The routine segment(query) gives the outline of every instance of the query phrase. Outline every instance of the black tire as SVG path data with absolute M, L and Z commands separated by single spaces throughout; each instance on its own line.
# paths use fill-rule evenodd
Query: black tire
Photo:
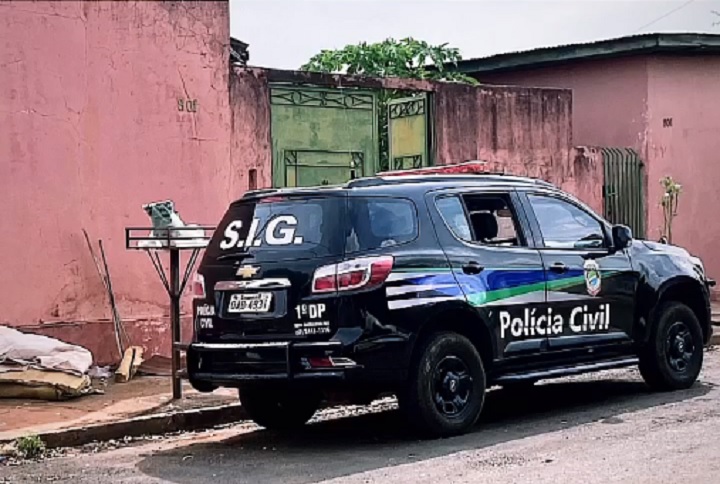
M 445 332 L 435 334 L 421 347 L 419 357 L 410 370 L 410 379 L 407 386 L 399 396 L 400 408 L 412 427 L 424 434 L 441 437 L 460 434 L 466 432 L 476 423 L 484 404 L 486 388 L 486 376 L 481 358 L 473 344 L 464 336 L 454 333 Z
M 250 418 L 257 424 L 270 430 L 281 431 L 285 432 L 298 429 L 310 420 L 320 406 L 321 400 L 320 392 L 301 390 L 294 390 L 280 386 L 270 385 L 255 384 L 251 385 L 245 385 L 239 389 L 240 402 Z
M 689 388 L 695 383 L 702 367 L 703 359 L 703 339 L 701 326 L 694 312 L 687 306 L 678 302 L 668 302 L 661 307 L 651 330 L 650 338 L 647 345 L 641 353 L 639 369 L 641 374 L 646 382 L 654 391 L 669 391 Z

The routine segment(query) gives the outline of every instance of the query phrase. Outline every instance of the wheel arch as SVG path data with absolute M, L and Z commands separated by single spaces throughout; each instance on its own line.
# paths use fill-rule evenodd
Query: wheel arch
M 657 320 L 658 312 L 665 303 L 674 301 L 687 305 L 697 317 L 703 332 L 703 340 L 706 344 L 710 336 L 711 328 L 711 317 L 708 293 L 707 290 L 698 280 L 688 276 L 677 276 L 664 282 L 658 290 L 656 303 L 652 308 L 648 317 L 651 323 Z M 649 330 L 646 335 L 646 339 L 649 335 Z
M 492 368 L 497 352 L 496 345 L 489 326 L 474 308 L 464 302 L 460 304 L 449 305 L 431 313 L 420 327 L 411 347 L 410 361 L 412 365 L 420 356 L 420 352 L 425 342 L 434 334 L 445 331 L 454 332 L 467 337 L 477 350 L 481 357 L 486 372 Z

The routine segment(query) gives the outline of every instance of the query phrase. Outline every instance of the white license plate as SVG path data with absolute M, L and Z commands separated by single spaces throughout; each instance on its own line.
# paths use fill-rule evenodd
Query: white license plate
M 264 292 L 259 293 L 251 293 L 233 294 L 230 299 L 228 307 L 228 313 L 259 313 L 268 312 L 269 310 L 272 299 L 272 293 Z

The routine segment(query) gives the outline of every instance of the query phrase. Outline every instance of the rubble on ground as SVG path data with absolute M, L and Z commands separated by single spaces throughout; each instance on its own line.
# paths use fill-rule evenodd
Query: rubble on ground
M 0 398 L 40 399 L 45 400 L 63 400 L 94 392 L 88 374 L 93 358 L 90 351 L 80 346 L 68 344 L 56 339 L 40 335 L 24 333 L 8 327 L 0 326 Z

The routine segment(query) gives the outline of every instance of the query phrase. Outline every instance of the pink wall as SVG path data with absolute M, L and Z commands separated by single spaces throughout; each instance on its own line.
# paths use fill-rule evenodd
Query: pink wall
M 602 165 L 595 153 L 588 149 L 572 150 L 572 122 L 573 102 L 571 91 L 566 89 L 534 88 L 483 85 L 478 87 L 454 84 L 434 84 L 435 96 L 436 162 L 441 165 L 476 159 L 492 162 L 495 170 L 517 175 L 530 176 L 548 180 L 575 194 L 594 209 L 602 212 L 602 188 L 593 180 L 602 175 Z
M 717 188 L 720 175 L 720 56 L 643 56 L 592 61 L 580 61 L 562 66 L 518 70 L 510 73 L 482 74 L 478 77 L 484 82 L 538 86 L 557 86 L 573 89 L 573 143 L 613 147 L 630 147 L 636 149 L 646 163 L 647 181 L 646 191 L 647 237 L 657 241 L 662 227 L 661 188 L 658 180 L 669 174 L 683 185 L 679 214 L 673 228 L 675 242 L 703 258 L 712 277 L 720 278 L 720 258 L 717 254 L 716 242 L 720 237 L 720 224 L 714 223 L 715 208 L 720 200 L 720 192 Z M 672 127 L 663 127 L 663 118 L 672 118 Z
M 479 88 L 395 79 L 386 80 L 236 68 L 230 78 L 225 46 L 229 38 L 227 2 L 80 2 L 0 3 L 0 17 L 7 39 L 0 51 L 0 94 L 8 101 L 0 116 L 0 159 L 9 160 L 0 167 L 0 201 L 6 213 L 0 234 L 4 272 L 14 276 L 0 281 L 0 322 L 90 347 L 100 364 L 116 360 L 107 299 L 83 239 L 82 228 L 105 243 L 120 311 L 133 343 L 144 346 L 148 353 L 168 354 L 169 342 L 166 295 L 145 255 L 124 250 L 124 226 L 149 224 L 140 205 L 153 200 L 173 198 L 185 221 L 212 224 L 220 218 L 228 203 L 253 186 L 270 186 L 272 165 L 270 136 L 268 82 L 287 82 L 432 91 L 436 94 L 437 154 L 442 163 L 482 157 L 510 172 L 544 177 L 573 188 L 583 196 L 589 192 L 584 178 L 595 166 L 590 158 L 570 151 L 572 105 L 569 91 L 484 86 Z M 197 99 L 197 114 L 178 110 L 178 98 Z M 61 48 L 49 49 L 46 38 L 64 39 Z
M 266 71 L 259 69 L 235 68 L 229 79 L 232 127 L 231 158 L 243 168 L 233 172 L 229 175 L 235 178 L 234 184 L 245 189 L 268 187 L 272 186 L 272 159 L 269 85 Z M 253 176 L 256 187 L 252 186 Z
M 480 74 L 476 76 L 483 82 L 524 86 L 551 87 L 572 89 L 573 97 L 573 142 L 578 145 L 591 145 L 615 147 L 632 147 L 644 155 L 644 134 L 647 97 L 647 65 L 644 57 L 630 57 L 626 58 L 575 62 L 565 65 L 523 69 L 513 72 Z
M 549 180 L 577 195 L 597 211 L 602 212 L 602 187 L 593 181 L 602 175 L 602 163 L 596 155 L 585 149 L 572 150 L 572 121 L 573 103 L 571 91 L 564 89 L 548 89 L 483 85 L 477 86 L 391 78 L 380 79 L 249 68 L 237 69 L 231 82 L 232 102 L 236 120 L 241 117 L 260 131 L 257 139 L 239 134 L 242 124 L 236 121 L 234 130 L 246 145 L 238 151 L 250 152 L 260 167 L 265 162 L 266 169 L 260 169 L 269 178 L 262 178 L 269 183 L 271 160 L 270 148 L 265 144 L 269 137 L 263 124 L 268 117 L 269 104 L 267 82 L 273 82 L 380 89 L 384 88 L 433 92 L 436 164 L 456 163 L 471 159 L 481 159 L 494 163 L 498 170 L 513 174 L 533 176 Z
M 0 115 L 0 204 L 4 213 L 0 230 L 0 262 L 5 276 L 0 281 L 0 322 L 86 344 L 102 363 L 113 358 L 112 333 L 106 296 L 83 238 L 84 227 L 93 239 L 103 238 L 120 310 L 135 343 L 143 343 L 150 350 L 169 347 L 164 290 L 145 255 L 124 250 L 124 226 L 149 224 L 141 204 L 171 197 L 186 221 L 211 224 L 219 218 L 229 202 L 246 187 L 231 174 L 241 170 L 242 157 L 230 158 L 230 113 L 227 87 L 228 71 L 229 14 L 227 1 L 146 2 L 142 1 L 104 2 L 81 1 L 5 2 L 0 2 L 0 97 L 4 102 Z M 178 98 L 197 99 L 197 114 L 178 111 Z
M 662 211 L 659 205 L 662 189 L 658 181 L 668 174 L 683 186 L 679 204 L 679 213 L 673 226 L 674 243 L 685 247 L 703 259 L 711 276 L 720 279 L 720 258 L 717 247 L 720 236 L 720 226 L 717 215 L 720 197 L 720 56 L 698 56 L 694 57 L 657 57 L 649 59 L 648 162 L 648 198 L 649 214 L 648 233 L 651 238 L 658 239 L 662 225 Z M 672 118 L 672 127 L 664 127 L 663 122 L 665 118 Z

